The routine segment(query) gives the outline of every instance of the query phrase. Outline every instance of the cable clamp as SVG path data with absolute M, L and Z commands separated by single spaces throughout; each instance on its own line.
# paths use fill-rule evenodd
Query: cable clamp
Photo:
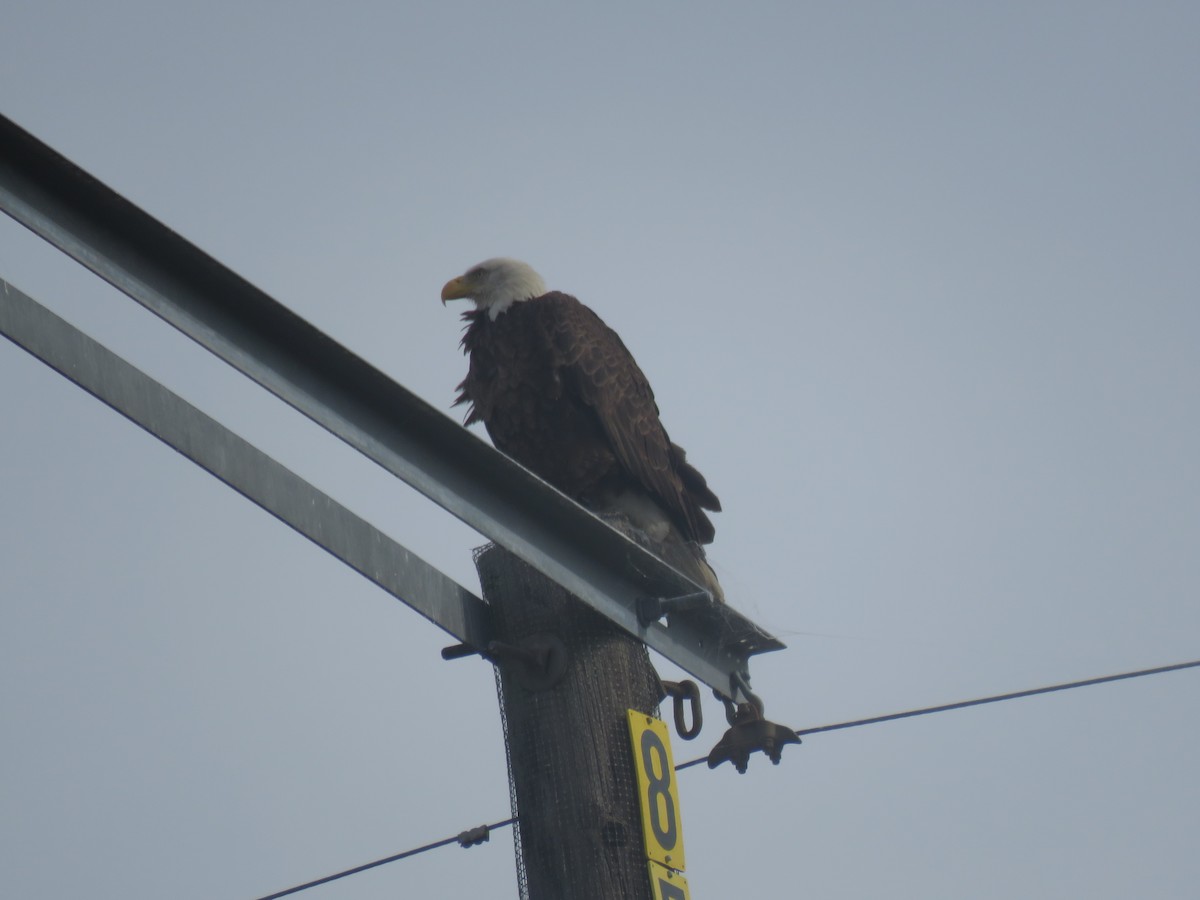
M 463 831 L 456 838 L 461 847 L 466 848 L 484 843 L 488 841 L 490 837 L 490 830 L 487 824 L 479 826 Z
M 761 750 L 776 766 L 780 763 L 783 747 L 790 743 L 801 744 L 801 739 L 794 730 L 767 720 L 764 715 L 764 707 L 761 699 L 750 690 L 748 680 L 740 673 L 735 673 L 733 678 L 737 691 L 749 699 L 738 704 L 714 691 L 717 697 L 723 702 L 730 727 L 710 752 L 707 759 L 708 768 L 715 768 L 723 762 L 730 761 L 739 773 L 744 774 L 747 770 L 750 753 Z

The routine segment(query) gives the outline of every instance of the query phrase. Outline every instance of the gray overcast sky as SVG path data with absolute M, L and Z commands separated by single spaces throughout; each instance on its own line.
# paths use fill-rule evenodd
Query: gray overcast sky
M 1200 278 L 1200 6 L 1190 3 L 495 4 L 7 2 L 0 79 L 3 112 L 437 406 L 448 409 L 463 371 L 457 316 L 437 303 L 441 283 L 487 255 L 517 255 L 598 310 L 623 336 L 654 384 L 667 425 L 725 502 L 711 554 L 731 602 L 791 644 L 752 669 L 772 719 L 805 726 L 1200 657 Z M 0 722 L 0 893 L 10 897 L 250 898 L 509 815 L 492 671 L 479 662 L 441 662 L 442 633 L 7 342 L 0 343 Z M 810 738 L 777 768 L 757 759 L 748 775 L 694 768 L 679 779 L 693 896 L 1189 898 L 1200 881 L 1197 674 L 1183 673 Z M 471 587 L 477 536 L 269 398 L 7 219 L 0 223 L 0 273 Z M 510 836 L 477 849 L 442 849 L 310 892 L 312 898 L 515 897 Z M 718 709 L 696 746 L 675 740 L 677 759 L 701 755 L 720 737 Z

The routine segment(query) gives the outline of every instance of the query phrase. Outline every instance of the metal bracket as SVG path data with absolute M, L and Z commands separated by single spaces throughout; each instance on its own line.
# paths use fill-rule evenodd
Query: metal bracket
M 637 617 L 639 624 L 645 627 L 671 614 L 682 611 L 710 608 L 715 602 L 707 590 L 671 598 L 655 597 L 640 597 L 636 603 Z
M 544 691 L 556 685 L 565 675 L 568 662 L 568 654 L 565 644 L 556 635 L 541 633 L 527 636 L 521 639 L 518 646 L 499 641 L 490 641 L 484 656 L 511 672 L 521 686 L 532 692 Z

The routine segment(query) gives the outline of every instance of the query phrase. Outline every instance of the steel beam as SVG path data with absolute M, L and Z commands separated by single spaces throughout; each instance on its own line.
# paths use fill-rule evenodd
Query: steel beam
M 0 333 L 212 474 L 464 643 L 484 648 L 490 639 L 488 609 L 482 600 L 303 479 L 5 281 L 0 278 Z
M 637 600 L 691 595 L 701 589 L 666 564 L 491 447 L 7 119 L 0 117 L 0 205 L 9 215 L 474 528 L 511 551 L 687 671 L 725 695 L 737 695 L 751 655 L 784 647 L 778 640 L 728 606 L 717 606 L 710 615 L 682 614 L 644 626 L 638 622 Z

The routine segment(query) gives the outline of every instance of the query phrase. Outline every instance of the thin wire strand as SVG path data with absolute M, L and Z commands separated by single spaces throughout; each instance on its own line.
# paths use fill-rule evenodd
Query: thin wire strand
M 965 708 L 1135 678 L 1200 667 L 1200 660 L 1186 662 L 1013 692 L 936 706 L 921 708 L 867 718 L 797 730 L 796 735 L 807 735 L 850 728 Z M 371 862 L 278 892 L 258 898 L 258 900 L 274 900 L 380 866 L 460 841 L 467 831 L 457 835 Z M 700 757 L 677 765 L 675 771 L 681 771 L 706 761 L 707 757 Z M 486 826 L 488 831 L 512 825 L 517 821 L 514 817 Z
M 959 709 L 1077 688 L 1176 671 L 1200 666 L 1200 660 L 1187 662 L 1042 687 L 935 706 L 798 730 L 796 734 L 801 736 L 850 728 Z M 677 771 L 685 769 L 706 761 L 707 757 L 699 757 L 676 766 Z
M 406 858 L 459 841 L 463 833 L 368 863 L 331 875 L 258 898 L 258 900 L 276 900 L 280 898 L 379 866 Z M 486 826 L 489 831 L 512 825 L 516 821 L 515 817 Z

